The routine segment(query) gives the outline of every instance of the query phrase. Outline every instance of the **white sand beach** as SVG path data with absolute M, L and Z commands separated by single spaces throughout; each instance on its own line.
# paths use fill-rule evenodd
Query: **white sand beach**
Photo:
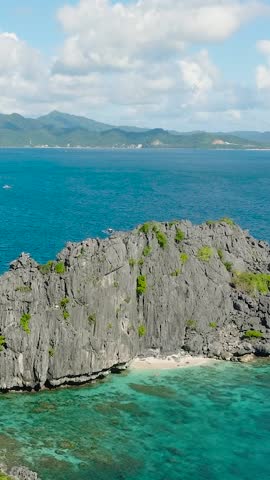
M 164 358 L 153 357 L 139 358 L 135 358 L 131 363 L 129 368 L 133 370 L 160 370 L 182 368 L 187 367 L 208 365 L 215 363 L 219 360 L 207 358 L 201 356 L 195 357 L 187 355 L 183 356 L 172 355 Z

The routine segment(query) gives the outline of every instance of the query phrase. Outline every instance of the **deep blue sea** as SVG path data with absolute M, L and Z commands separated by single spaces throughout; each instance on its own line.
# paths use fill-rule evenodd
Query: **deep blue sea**
M 0 395 L 0 463 L 25 464 L 38 472 L 43 480 L 241 480 L 270 480 L 270 363 L 260 362 L 253 365 L 236 365 L 223 362 L 216 365 L 167 371 L 132 372 L 111 377 L 94 385 L 35 394 L 16 394 Z M 269 207 L 270 203 L 270 151 L 264 151 L 122 150 L 10 150 L 0 150 L 0 270 L 4 270 L 21 251 L 29 252 L 36 260 L 43 262 L 53 258 L 68 240 L 77 241 L 92 236 L 101 236 L 105 228 L 128 229 L 149 219 L 164 220 L 184 218 L 197 222 L 229 216 L 257 237 L 270 241 Z M 12 189 L 1 189 L 7 183 Z
M 243 227 L 248 229 L 256 236 L 270 241 L 269 207 L 270 203 L 270 151 L 211 151 L 187 150 L 75 150 L 0 149 L 0 271 L 6 269 L 9 263 L 23 251 L 28 252 L 38 261 L 43 262 L 55 257 L 56 253 L 69 241 L 78 241 L 91 236 L 102 236 L 102 230 L 111 227 L 115 229 L 129 229 L 147 220 L 189 219 L 197 224 L 209 219 L 217 219 L 225 215 L 232 217 Z M 1 187 L 6 184 L 11 185 L 12 189 L 6 190 Z

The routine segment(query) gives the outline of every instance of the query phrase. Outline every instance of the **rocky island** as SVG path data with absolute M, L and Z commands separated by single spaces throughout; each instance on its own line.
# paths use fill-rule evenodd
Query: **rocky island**
M 270 246 L 265 242 L 256 240 L 229 219 L 225 219 L 196 226 L 187 221 L 175 221 L 168 223 L 149 222 L 130 232 L 119 232 L 106 239 L 89 239 L 79 243 L 68 243 L 56 260 L 41 266 L 27 254 L 23 254 L 10 265 L 10 270 L 0 278 L 0 386 L 1 391 L 18 390 L 36 390 L 86 382 L 124 368 L 137 356 L 162 356 L 182 352 L 227 360 L 240 360 L 249 355 L 270 356 Z

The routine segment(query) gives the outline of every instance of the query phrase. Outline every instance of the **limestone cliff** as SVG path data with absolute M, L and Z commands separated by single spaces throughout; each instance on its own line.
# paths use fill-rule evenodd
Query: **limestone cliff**
M 0 384 L 1 390 L 33 388 L 85 382 L 114 368 L 123 366 L 137 355 L 174 353 L 183 350 L 193 353 L 227 359 L 237 358 L 247 353 L 254 353 L 265 356 L 270 354 L 270 296 L 267 291 L 270 284 L 270 248 L 267 243 L 253 239 L 249 234 L 226 220 L 193 227 L 190 222 L 150 223 L 129 233 L 118 233 L 106 240 L 91 239 L 78 243 L 69 243 L 54 262 L 41 266 L 25 254 L 11 264 L 9 271 L 0 278 Z

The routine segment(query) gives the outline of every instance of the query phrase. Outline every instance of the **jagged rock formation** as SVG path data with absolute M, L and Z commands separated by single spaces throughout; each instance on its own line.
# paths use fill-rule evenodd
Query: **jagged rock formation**
M 119 233 L 106 240 L 91 239 L 78 243 L 69 243 L 59 255 L 57 261 L 41 267 L 25 253 L 11 265 L 10 270 L 0 278 L 0 386 L 1 390 L 18 389 L 38 389 L 43 387 L 85 382 L 109 371 L 124 366 L 137 355 L 176 353 L 182 349 L 191 353 L 227 359 L 234 359 L 250 353 L 266 356 L 270 354 L 270 296 L 267 289 L 270 284 L 270 248 L 267 243 L 255 240 L 246 232 L 227 221 L 194 226 L 188 221 L 159 224 L 148 224 L 129 233 Z M 242 276 L 232 272 L 252 272 L 265 275 Z
M 25 467 L 21 466 L 22 467 L 13 467 L 10 472 L 11 478 L 13 478 L 16 480 L 38 480 L 38 476 L 37 473 L 31 471 Z
M 6 467 L 2 465 L 0 465 L 1 468 L 0 473 L 0 479 L 3 480 L 39 480 L 38 477 L 37 473 L 33 472 L 27 468 L 23 466 L 17 467 L 13 467 L 8 473 Z

